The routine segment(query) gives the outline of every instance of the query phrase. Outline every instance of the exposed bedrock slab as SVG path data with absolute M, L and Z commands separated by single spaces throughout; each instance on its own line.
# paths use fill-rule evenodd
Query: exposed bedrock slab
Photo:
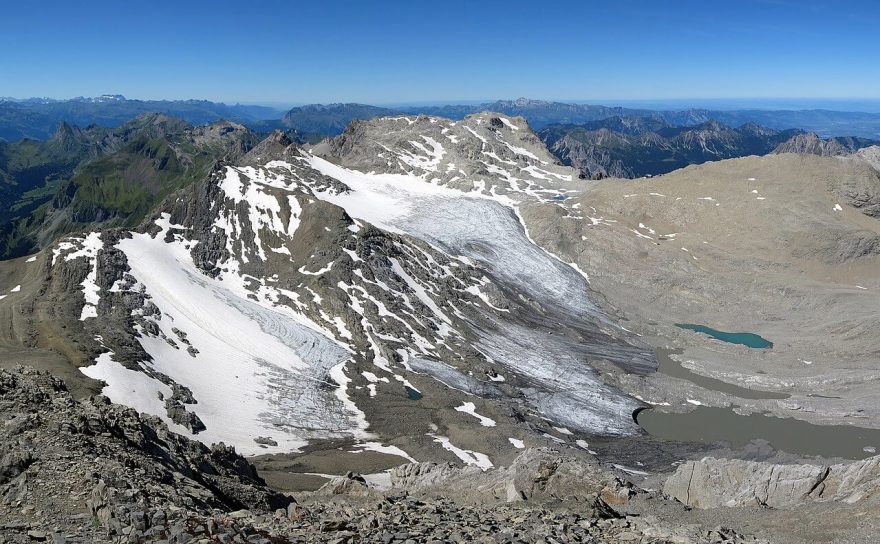
M 853 503 L 864 500 L 875 500 L 880 492 L 880 455 L 857 462 L 831 465 L 796 464 L 788 465 L 708 457 L 682 464 L 673 475 L 668 478 L 664 486 L 664 493 L 689 506 L 700 508 L 751 506 L 792 507 L 815 501 L 838 501 Z

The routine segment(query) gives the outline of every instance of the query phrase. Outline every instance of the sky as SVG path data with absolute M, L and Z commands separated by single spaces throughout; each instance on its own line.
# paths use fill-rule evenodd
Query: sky
M 612 0 L 479 1 L 439 0 L 302 2 L 291 0 L 235 1 L 153 0 L 149 2 L 4 0 L 0 6 L 0 96 L 65 98 L 115 93 L 142 99 L 198 98 L 229 102 L 276 104 L 355 102 L 382 104 L 467 102 L 522 97 L 571 101 L 640 101 L 793 98 L 880 99 L 880 0 Z

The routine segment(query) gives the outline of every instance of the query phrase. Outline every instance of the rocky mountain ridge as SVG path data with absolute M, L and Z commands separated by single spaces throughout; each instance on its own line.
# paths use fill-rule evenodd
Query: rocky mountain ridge
M 255 439 L 268 436 L 271 450 L 294 446 L 300 439 L 345 435 L 362 437 L 359 411 L 350 407 L 351 385 L 382 397 L 388 383 L 393 397 L 411 391 L 427 394 L 416 382 L 418 374 L 431 376 L 448 387 L 503 401 L 516 414 L 523 402 L 566 426 L 614 434 L 638 432 L 629 415 L 639 404 L 602 387 L 588 369 L 579 369 L 572 357 L 604 358 L 638 371 L 652 367 L 653 359 L 625 331 L 612 329 L 586 296 L 584 279 L 576 270 L 551 258 L 530 242 L 506 202 L 526 198 L 552 203 L 560 190 L 551 180 L 570 181 L 571 173 L 555 165 L 523 122 L 481 115 L 460 124 L 432 118 L 400 118 L 356 124 L 329 146 L 341 162 L 401 177 L 390 194 L 385 180 L 336 166 L 286 143 L 280 134 L 253 151 L 246 161 L 272 149 L 282 154 L 258 167 L 218 166 L 208 181 L 170 199 L 138 233 L 106 231 L 64 241 L 54 248 L 49 275 L 63 281 L 49 291 L 63 298 L 84 338 L 79 340 L 100 363 L 88 374 L 108 380 L 120 379 L 119 367 L 148 374 L 150 386 L 171 400 L 138 405 L 207 440 L 223 440 L 217 423 L 196 415 L 222 408 L 207 399 L 217 394 L 184 368 L 200 361 L 214 361 L 232 347 L 205 336 L 197 313 L 214 297 L 282 337 L 295 364 L 279 359 L 276 351 L 233 348 L 242 360 L 228 373 L 256 364 L 248 392 L 265 391 L 255 408 L 264 429 L 236 443 L 241 448 L 267 448 Z M 418 215 L 396 216 L 357 207 L 356 202 L 369 198 L 398 199 L 398 212 L 424 201 L 436 211 L 470 206 L 484 214 L 487 232 L 460 232 L 469 222 L 422 224 Z M 512 358 L 506 343 L 527 334 L 523 325 L 558 312 L 568 323 L 567 338 L 554 339 L 535 323 L 528 334 L 556 355 L 552 361 L 535 348 L 521 345 L 525 357 Z M 193 275 L 203 276 L 187 301 L 162 294 L 174 285 L 190 285 Z M 283 398 L 259 377 L 267 363 L 278 366 L 270 371 L 287 392 Z M 535 269 L 515 271 L 485 257 L 487 251 Z M 555 276 L 566 295 L 561 297 L 554 285 L 531 281 L 534 273 Z M 78 306 L 78 282 L 99 297 Z M 277 422 L 294 414 L 303 419 L 279 435 Z M 427 423 L 419 442 L 443 442 Z M 248 412 L 240 409 L 241 431 L 247 430 Z M 585 385 L 578 393 L 565 389 L 576 380 Z M 314 383 L 296 378 L 307 368 Z M 101 332 L 109 321 L 115 323 L 112 335 Z M 166 253 L 173 256 L 174 268 L 165 268 Z M 552 368 L 566 372 L 565 384 L 559 380 Z M 403 187 L 415 192 L 401 200 Z M 493 362 L 507 359 L 505 370 Z
M 841 156 L 855 153 L 860 149 L 876 145 L 876 141 L 861 138 L 841 137 L 823 139 L 813 132 L 808 132 L 796 135 L 776 148 L 773 153 L 790 153 L 809 154 L 823 156 Z
M 627 118 L 615 117 L 580 125 L 551 125 L 539 131 L 539 135 L 552 153 L 564 163 L 578 168 L 582 176 L 588 178 L 601 178 L 605 177 L 632 178 L 664 174 L 689 165 L 743 156 L 773 153 L 805 153 L 823 155 L 844 155 L 874 144 L 873 140 L 858 138 L 837 138 L 821 139 L 814 133 L 805 133 L 799 129 L 775 130 L 749 123 L 736 128 L 728 127 L 716 121 L 707 121 L 698 125 L 684 127 L 672 125 L 662 120 L 653 118 Z
M 224 121 L 195 128 L 180 119 L 160 114 L 145 114 L 113 130 L 95 125 L 82 129 L 62 122 L 52 139 L 45 142 L 26 140 L 13 144 L 0 144 L 0 173 L 5 179 L 6 206 L 0 230 L 3 242 L 0 253 L 6 257 L 23 254 L 45 245 L 59 235 L 92 225 L 137 224 L 156 202 L 169 193 L 206 176 L 217 160 L 233 160 L 242 156 L 260 140 L 244 126 Z

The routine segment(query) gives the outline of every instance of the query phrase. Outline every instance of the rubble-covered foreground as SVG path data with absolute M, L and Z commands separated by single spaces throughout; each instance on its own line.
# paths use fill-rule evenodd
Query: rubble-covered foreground
M 679 527 L 651 516 L 622 516 L 612 505 L 630 501 L 635 489 L 588 460 L 550 450 L 527 449 L 510 467 L 486 472 L 444 464 L 424 463 L 405 465 L 391 472 L 392 489 L 383 491 L 370 487 L 357 474 L 338 478 L 314 493 L 298 494 L 296 499 L 270 491 L 248 462 L 229 447 L 211 447 L 170 432 L 161 420 L 109 402 L 102 396 L 75 402 L 60 381 L 45 373 L 22 367 L 0 374 L 0 542 L 171 542 L 248 542 L 255 543 L 316 542 L 756 542 L 726 529 L 703 530 L 693 525 Z

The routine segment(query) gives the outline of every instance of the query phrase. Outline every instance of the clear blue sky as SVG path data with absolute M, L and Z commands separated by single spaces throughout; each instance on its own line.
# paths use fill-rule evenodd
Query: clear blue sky
M 471 101 L 483 99 L 526 97 L 569 100 L 776 97 L 841 97 L 880 98 L 880 0 L 748 0 L 478 1 L 235 1 L 32 1 L 4 2 L 0 11 L 0 96 L 47 96 L 61 98 L 117 92 L 133 98 L 203 98 L 230 102 L 285 103 L 350 101 L 376 103 Z

